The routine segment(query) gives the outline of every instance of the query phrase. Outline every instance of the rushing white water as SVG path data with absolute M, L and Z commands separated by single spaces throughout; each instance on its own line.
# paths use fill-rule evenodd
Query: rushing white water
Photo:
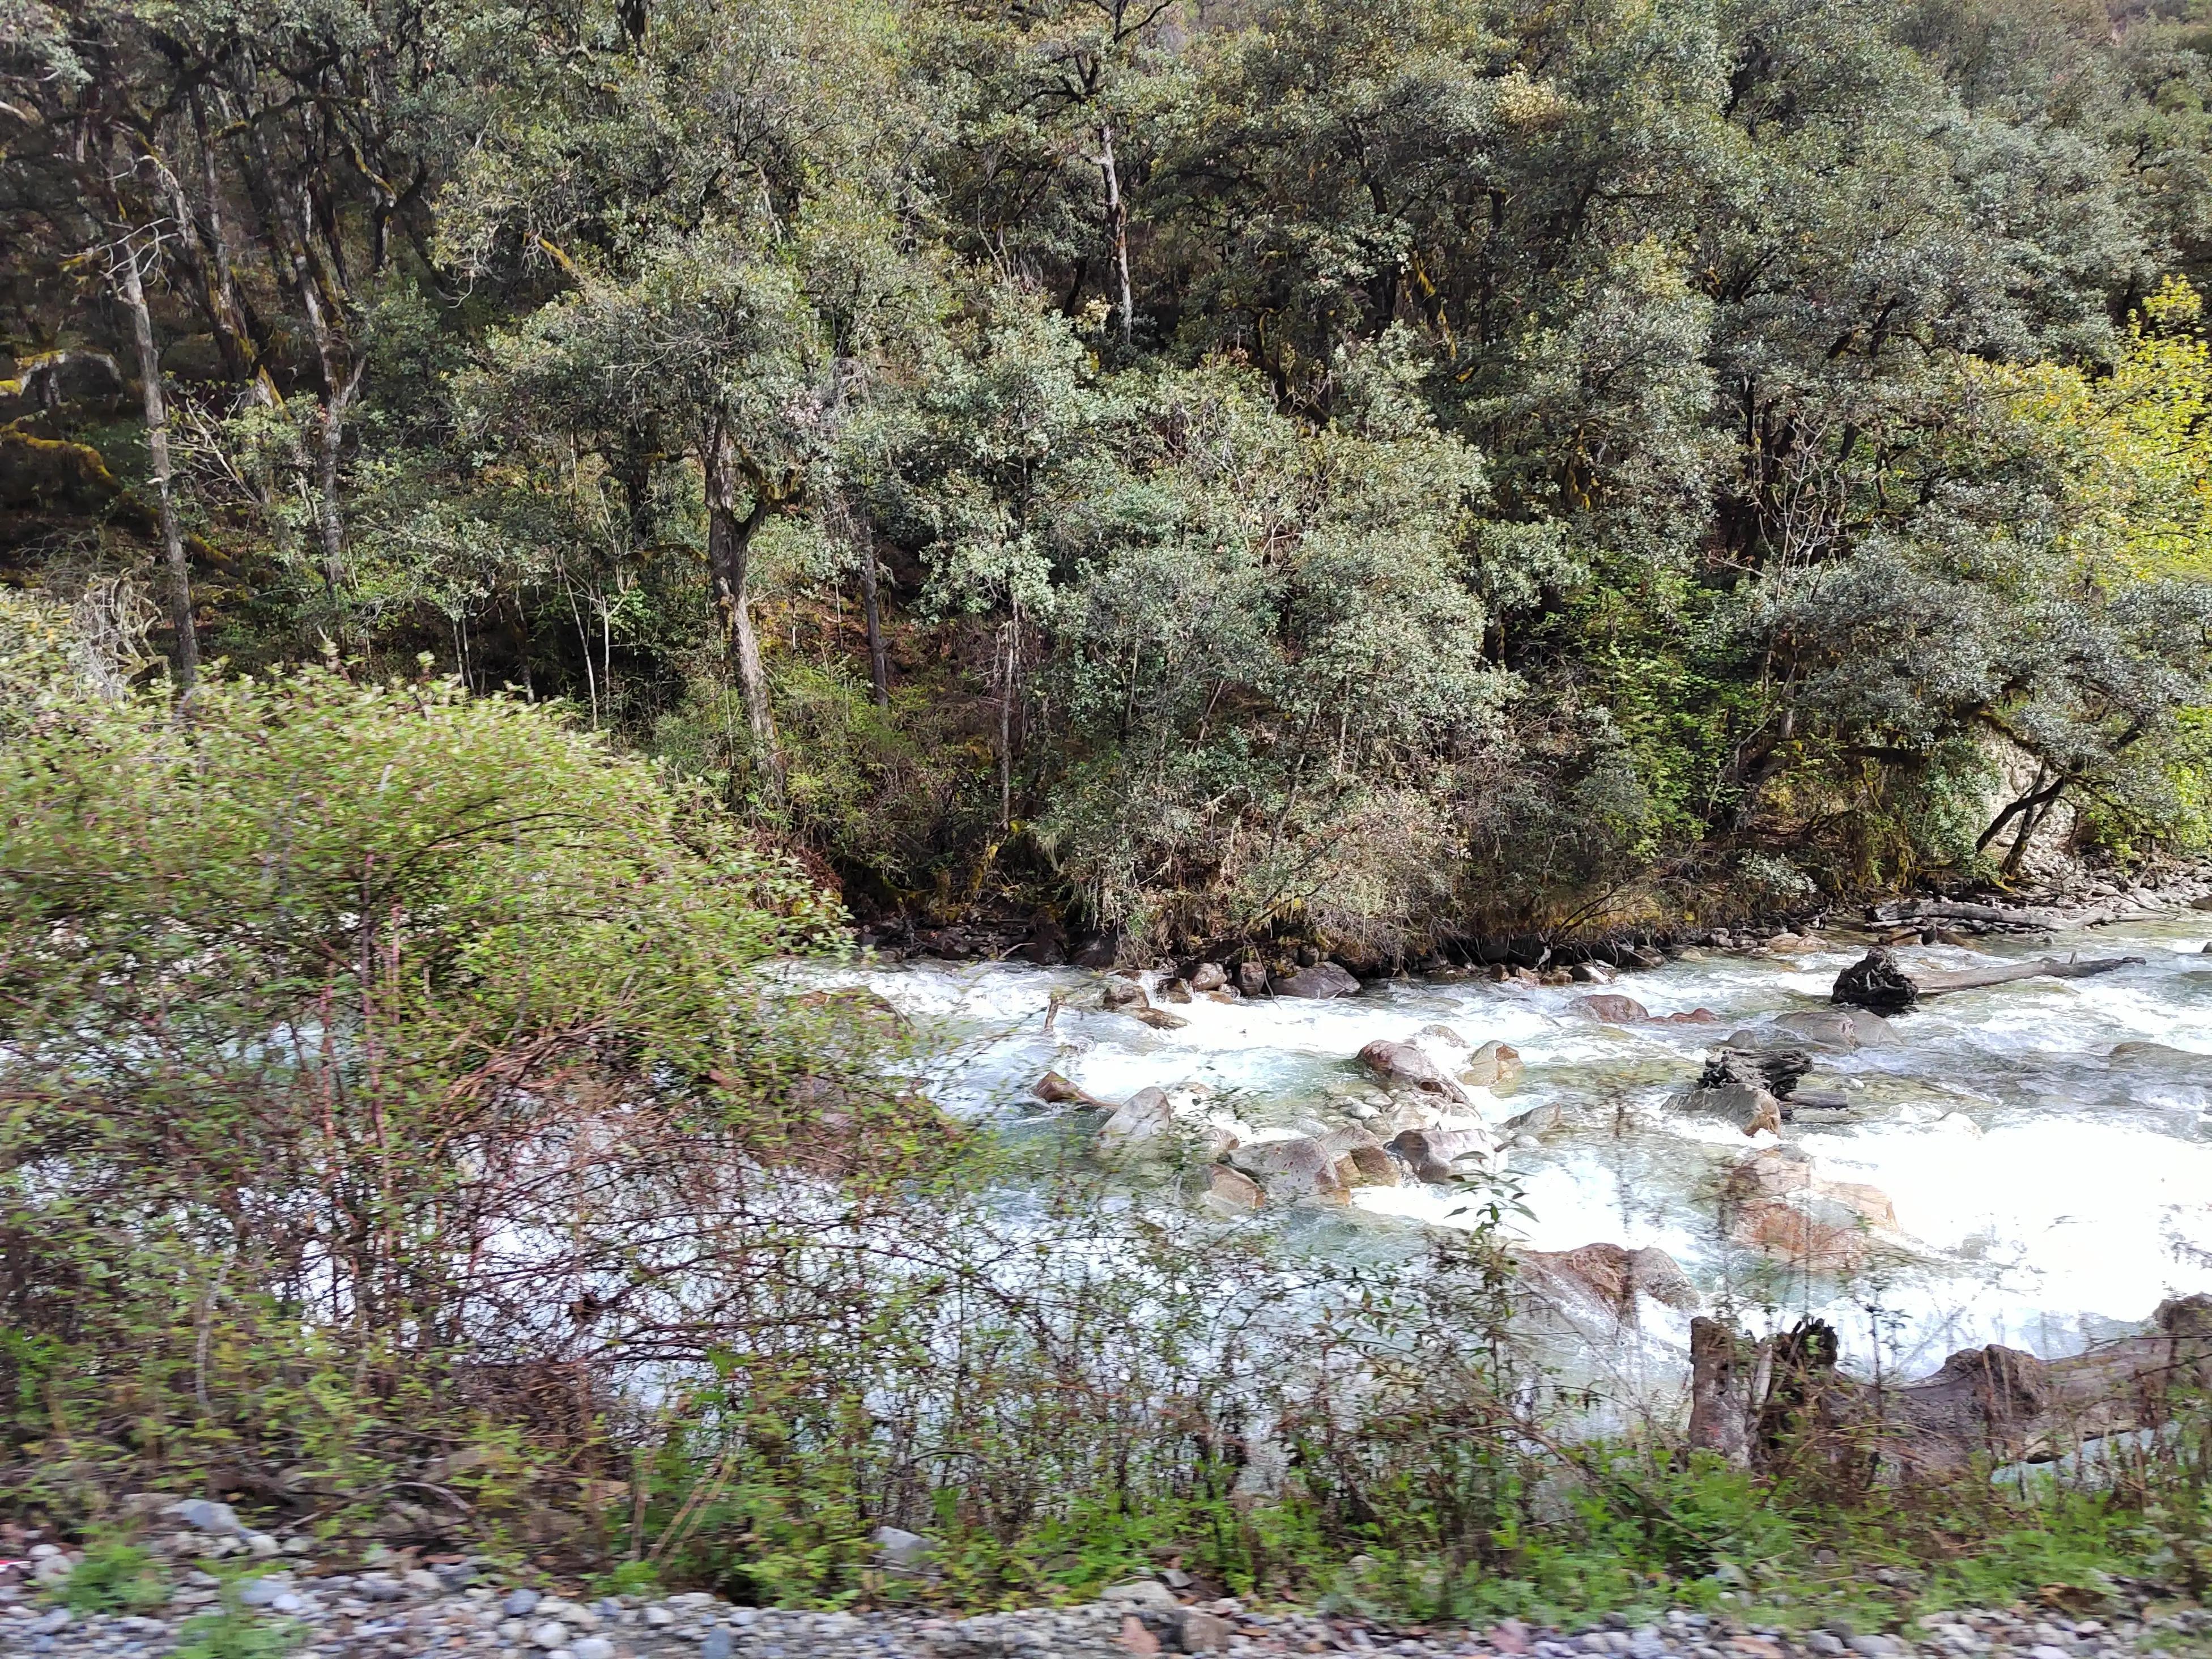
M 1869 1262 L 1850 1274 L 1807 1273 L 1727 1239 L 1717 1221 L 1719 1184 L 1751 1146 L 1735 1125 L 1670 1109 L 1720 1037 L 1785 1012 L 1825 1007 L 1835 974 L 1859 954 L 1856 945 L 1790 957 L 1692 956 L 1615 985 L 1658 1014 L 1706 1007 L 1719 1024 L 1605 1026 L 1573 1006 L 1593 988 L 1396 981 L 1336 1002 L 1275 1000 L 1176 1006 L 1187 1026 L 1164 1032 L 1095 1006 L 1097 976 L 1074 970 L 922 963 L 868 970 L 869 985 L 959 1044 L 933 1091 L 950 1110 L 1014 1122 L 1066 1110 L 1039 1105 L 1029 1090 L 1047 1068 L 1111 1101 L 1149 1085 L 1196 1085 L 1208 1112 L 1251 1134 L 1346 1122 L 1346 1109 L 1382 1098 L 1353 1057 L 1364 1043 L 1442 1022 L 1475 1043 L 1498 1038 L 1521 1050 L 1527 1074 L 1509 1097 L 1471 1090 L 1482 1116 L 1496 1124 L 1549 1102 L 1566 1109 L 1572 1127 L 1504 1154 L 1533 1218 L 1515 1224 L 1528 1246 L 1553 1250 L 1598 1241 L 1663 1249 L 1685 1267 L 1706 1300 L 1761 1322 L 1818 1313 L 1837 1326 L 1853 1359 L 1918 1374 L 1954 1349 L 1996 1340 L 2054 1358 L 2146 1318 L 2164 1296 L 2212 1289 L 2212 957 L 2203 954 L 2212 915 L 2036 943 L 1903 951 L 1907 963 L 1951 969 L 2031 952 L 2138 953 L 2145 963 L 2087 981 L 2035 980 L 1954 994 L 1897 1019 L 1894 1043 L 1820 1057 L 1805 1087 L 1844 1094 L 1854 1104 L 1842 1115 L 1801 1111 L 1782 1139 L 1810 1155 L 1820 1176 L 1879 1188 L 1896 1212 Z M 1358 1189 L 1352 1210 L 1316 1219 L 1341 1249 L 1388 1249 L 1427 1226 L 1465 1224 L 1463 1190 L 1413 1185 Z M 1680 1352 L 1685 1316 L 1644 1303 L 1639 1350 L 1661 1364 Z M 1071 999 L 1047 1033 L 1044 1016 L 1054 992 Z

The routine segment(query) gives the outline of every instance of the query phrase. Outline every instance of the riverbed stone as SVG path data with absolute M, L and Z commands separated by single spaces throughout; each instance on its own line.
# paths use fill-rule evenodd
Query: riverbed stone
M 1225 1164 L 1209 1164 L 1206 1173 L 1207 1188 L 1203 1199 L 1207 1207 L 1224 1214 L 1235 1216 L 1253 1213 L 1265 1206 L 1266 1189 L 1249 1176 Z
M 1342 966 L 1330 960 L 1299 969 L 1273 979 L 1272 987 L 1278 996 L 1317 1000 L 1329 1000 L 1357 994 L 1361 988 L 1358 980 Z
M 1379 1039 L 1363 1047 L 1358 1056 L 1359 1062 L 1392 1085 L 1408 1087 L 1457 1103 L 1467 1103 L 1468 1099 L 1463 1089 L 1418 1047 L 1410 1042 Z
M 1648 1010 L 1635 1000 L 1622 994 L 1607 993 L 1577 998 L 1571 1006 L 1578 1013 L 1603 1024 L 1625 1024 L 1642 1022 L 1650 1018 Z
M 1155 1086 L 1137 1091 L 1102 1127 L 1097 1141 L 1102 1151 L 1111 1152 L 1133 1151 L 1163 1142 L 1173 1128 L 1173 1109 L 1166 1092 Z
M 1521 1081 L 1525 1069 L 1518 1049 L 1501 1042 L 1491 1039 L 1472 1050 L 1466 1066 L 1459 1072 L 1459 1080 L 1463 1084 L 1491 1089 L 1496 1092 L 1509 1092 Z
M 1229 1154 L 1230 1162 L 1239 1170 L 1258 1182 L 1271 1197 L 1285 1198 L 1330 1194 L 1340 1191 L 1334 1160 L 1319 1141 L 1308 1135 L 1297 1136 L 1242 1145 Z

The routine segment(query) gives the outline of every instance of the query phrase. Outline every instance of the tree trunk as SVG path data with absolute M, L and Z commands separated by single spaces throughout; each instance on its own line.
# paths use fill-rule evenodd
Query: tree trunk
M 864 527 L 861 537 L 862 544 L 860 575 L 874 702 L 879 709 L 889 708 L 887 661 L 881 626 L 878 591 L 878 572 L 872 535 Z
M 1133 298 L 1128 256 L 1127 211 L 1120 185 L 1113 143 L 1113 130 L 1110 123 L 1102 123 L 1098 130 L 1102 152 L 1097 160 L 1102 171 L 1106 197 L 1106 229 L 1118 279 L 1120 331 L 1125 349 L 1133 349 Z
M 1833 1334 L 1817 1321 L 1757 1345 L 1722 1322 L 1702 1318 L 1692 1322 L 1692 1442 L 1739 1462 L 1771 1468 L 1814 1458 L 1850 1469 L 1863 1480 L 1892 1474 L 1950 1477 L 1992 1463 L 2054 1462 L 2091 1440 L 2159 1426 L 2212 1382 L 2212 1297 L 2199 1295 L 2167 1301 L 2155 1311 L 2151 1332 L 2100 1345 L 2078 1357 L 2049 1362 L 1997 1345 L 1953 1353 L 1933 1376 L 1903 1385 L 1861 1382 L 1835 1370 Z
M 769 704 L 763 670 L 749 610 L 748 586 L 750 544 L 773 505 L 768 495 L 756 490 L 749 510 L 741 520 L 736 513 L 732 463 L 726 447 L 719 440 L 712 447 L 708 483 L 709 569 L 715 605 L 730 659 L 737 676 L 761 769 L 774 795 L 781 796 L 784 770 Z
M 170 617 L 177 639 L 177 676 L 180 694 L 188 699 L 196 683 L 199 659 L 196 637 L 189 569 L 173 496 L 167 415 L 161 385 L 160 363 L 135 252 L 126 247 L 122 252 L 118 286 L 131 321 L 140 373 L 151 473 L 166 555 Z
M 325 301 L 328 291 L 312 253 L 313 210 L 303 186 L 286 200 L 256 132 L 257 155 L 266 183 L 265 220 L 277 253 L 287 265 L 314 346 L 323 394 L 314 455 L 317 529 L 323 557 L 325 582 L 341 646 L 346 643 L 345 592 L 346 581 L 339 466 L 348 410 L 365 370 L 366 356 L 356 356 L 349 372 L 342 372 L 347 348 L 337 332 Z
M 1955 991 L 1990 987 L 2036 977 L 2078 978 L 2097 975 L 2143 962 L 2144 958 L 2134 956 L 2105 958 L 2044 958 L 1996 967 L 1944 973 L 1909 975 L 1887 949 L 1876 948 L 1838 976 L 1832 993 L 1832 1000 L 1887 1012 L 1909 1009 L 1924 998 Z

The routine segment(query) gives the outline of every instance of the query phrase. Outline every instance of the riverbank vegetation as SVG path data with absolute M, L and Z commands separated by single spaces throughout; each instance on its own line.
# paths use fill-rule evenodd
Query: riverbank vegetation
M 2019 873 L 2033 836 L 2128 854 L 2202 843 L 2208 576 L 2201 301 L 2208 221 L 2205 37 L 2182 8 L 1753 1 L 1717 9 L 1123 4 L 706 7 L 579 0 L 526 13 L 364 2 L 302 10 L 22 1 L 10 11 L 0 122 L 9 177 L 0 534 L 10 578 L 70 599 L 124 574 L 161 602 L 154 635 L 180 680 L 197 657 L 246 667 L 340 656 L 407 672 L 420 652 L 477 692 L 513 686 L 685 771 L 877 916 L 1018 918 L 1156 943 L 1319 932 L 1352 961 L 1394 959 L 1467 934 L 1776 905 L 1931 874 Z
M 1133 1179 L 1049 1131 L 1006 1136 L 957 1128 L 914 1091 L 931 1044 L 868 996 L 821 989 L 804 964 L 838 948 L 820 889 L 688 780 L 624 756 L 547 708 L 428 677 L 376 685 L 323 668 L 201 681 L 184 716 L 165 687 L 119 691 L 69 619 L 19 602 L 5 664 L 9 739 L 0 751 L 0 977 L 9 1016 L 0 1091 L 0 1492 L 8 1508 L 92 1541 L 96 1571 L 60 1592 L 81 1601 L 124 1581 L 158 1505 L 131 1494 L 213 1495 L 337 1557 L 467 1551 L 614 1586 L 701 1584 L 771 1603 L 988 1605 L 1073 1595 L 1165 1563 L 1245 1597 L 1302 1599 L 1395 1620 L 1579 1619 L 1683 1606 L 1781 1623 L 1843 1616 L 1870 1629 L 1949 1607 L 2041 1595 L 2075 1611 L 2208 1588 L 2208 1425 L 2176 1372 L 2169 1431 L 2053 1478 L 1917 1480 L 1862 1428 L 1835 1437 L 1778 1368 L 1750 1468 L 1686 1448 L 1672 1414 L 1562 1385 L 1521 1324 L 1503 1232 L 1511 1188 L 1470 1187 L 1478 1225 L 1457 1240 L 1344 1255 L 1313 1248 L 1297 1209 L 1228 1221 L 1206 1210 L 1202 1162 Z

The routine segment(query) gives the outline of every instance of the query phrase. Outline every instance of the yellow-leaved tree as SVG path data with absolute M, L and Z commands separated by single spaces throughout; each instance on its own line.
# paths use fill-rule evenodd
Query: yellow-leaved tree
M 2030 446 L 2061 473 L 2068 513 L 2062 544 L 2075 560 L 2083 586 L 2111 592 L 2136 585 L 2212 581 L 2212 346 L 2203 335 L 2203 298 L 2185 279 L 2168 276 L 2137 309 L 2110 374 L 2095 374 L 2069 363 L 1989 366 L 1978 372 L 1997 387 L 2021 418 Z M 2181 709 L 2177 730 L 2144 746 L 2137 760 L 2162 772 L 2173 811 L 2166 832 L 2186 842 L 2212 842 L 2212 708 Z
M 2050 445 L 2067 477 L 2073 514 L 2068 537 L 2089 580 L 2107 582 L 2212 577 L 2212 350 L 2201 331 L 2203 299 L 2185 280 L 2169 276 L 2143 303 L 2130 323 L 2124 348 L 2110 375 L 2095 375 L 2071 365 L 2048 363 L 1990 369 L 2041 442 Z

